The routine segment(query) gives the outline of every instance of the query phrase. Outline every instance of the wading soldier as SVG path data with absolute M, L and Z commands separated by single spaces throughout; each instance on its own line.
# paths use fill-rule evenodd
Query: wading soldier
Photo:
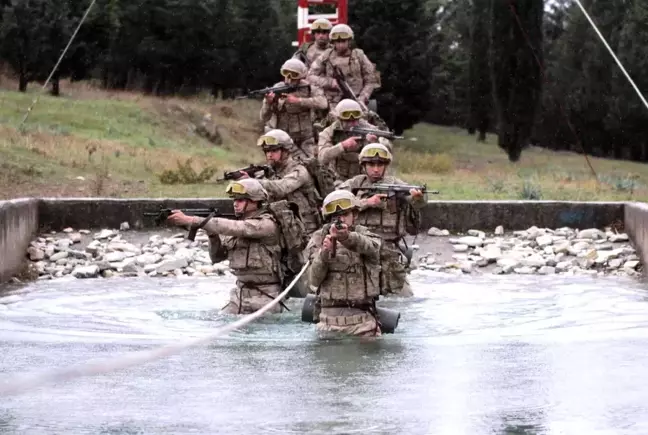
M 412 189 L 405 194 L 395 195 L 388 200 L 386 193 L 372 193 L 371 187 L 375 184 L 408 185 L 401 180 L 386 173 L 393 159 L 391 152 L 384 145 L 377 143 L 365 145 L 359 156 L 359 161 L 362 166 L 364 173 L 342 183 L 338 188 L 357 193 L 360 209 L 357 222 L 366 227 L 372 232 L 380 236 L 383 240 L 381 251 L 381 293 L 385 295 L 412 296 L 412 291 L 407 279 L 407 267 L 411 259 L 404 258 L 406 254 L 398 247 L 403 242 L 408 228 L 416 229 L 416 222 L 420 220 L 420 216 L 416 216 L 425 204 L 424 194 L 420 190 Z
M 363 227 L 355 224 L 358 209 L 356 197 L 348 191 L 339 190 L 331 193 L 324 199 L 322 208 L 323 216 L 330 222 L 313 234 L 305 251 L 311 262 L 309 277 L 310 289 L 315 289 L 321 310 L 316 328 L 321 338 L 332 338 L 339 334 L 358 336 L 381 336 L 380 324 L 377 319 L 376 302 L 380 293 L 380 249 L 381 239 Z
M 209 235 L 210 257 L 215 264 L 228 258 L 230 267 L 236 277 L 236 287 L 230 292 L 230 301 L 224 308 L 226 312 L 234 314 L 252 313 L 267 304 L 282 291 L 280 232 L 280 227 L 266 207 L 268 195 L 257 179 L 245 179 L 230 183 L 225 190 L 234 201 L 234 211 L 239 220 L 234 220 L 223 218 L 212 218 L 202 228 Z M 167 219 L 171 224 L 179 226 L 199 226 L 205 218 L 186 215 L 177 210 Z M 283 312 L 284 305 L 280 304 L 270 309 L 272 313 Z

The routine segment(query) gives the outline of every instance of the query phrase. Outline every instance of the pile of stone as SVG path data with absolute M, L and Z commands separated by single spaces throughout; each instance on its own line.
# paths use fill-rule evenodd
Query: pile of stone
M 491 236 L 479 230 L 469 230 L 464 237 L 447 238 L 454 252 L 452 256 L 454 261 L 439 264 L 435 258 L 435 253 L 427 253 L 418 259 L 418 268 L 462 274 L 485 272 L 497 274 L 562 274 L 567 275 L 582 274 L 602 276 L 607 275 L 622 275 L 639 276 L 642 267 L 627 234 L 614 232 L 610 227 L 603 231 L 594 228 L 579 230 L 566 227 L 555 230 L 535 227 L 505 235 L 503 227 L 499 225 Z M 449 231 L 432 228 L 427 232 L 431 236 L 451 236 Z
M 89 243 L 85 246 L 81 243 L 83 236 L 91 236 L 91 232 L 87 230 L 75 231 L 71 228 L 66 228 L 62 237 L 55 237 L 56 233 L 39 237 L 29 245 L 26 253 L 39 274 L 39 279 L 47 279 L 71 276 L 78 278 L 86 278 L 124 276 L 217 276 L 229 273 L 227 260 L 213 265 L 208 253 L 208 237 L 201 229 L 193 242 L 186 239 L 186 232 L 167 237 L 152 234 L 146 243 L 133 244 L 123 239 L 120 231 L 127 231 L 129 227 L 127 223 L 122 223 L 120 230 L 104 229 L 93 234 Z

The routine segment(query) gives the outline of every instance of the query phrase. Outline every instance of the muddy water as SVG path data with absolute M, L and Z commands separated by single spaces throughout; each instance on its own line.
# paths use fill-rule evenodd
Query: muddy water
M 264 433 L 455 434 L 623 434 L 648 433 L 648 318 L 645 288 L 633 280 L 580 277 L 494 276 L 464 277 L 416 273 L 412 277 L 416 295 L 410 300 L 393 299 L 382 303 L 403 313 L 397 332 L 371 344 L 351 340 L 319 342 L 313 326 L 299 321 L 300 300 L 289 301 L 292 312 L 266 318 L 203 347 L 193 348 L 175 356 L 130 369 L 52 384 L 0 399 L 0 434 L 260 434 Z M 15 374 L 34 373 L 150 348 L 206 334 L 236 318 L 220 314 L 218 308 L 225 305 L 232 278 L 168 279 L 123 278 L 40 282 L 5 293 L 0 298 L 0 383 Z

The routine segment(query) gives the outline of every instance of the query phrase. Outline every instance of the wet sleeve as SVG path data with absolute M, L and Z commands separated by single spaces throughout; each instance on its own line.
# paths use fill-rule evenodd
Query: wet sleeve
M 367 256 L 369 259 L 379 261 L 380 240 L 376 237 L 372 237 L 356 232 L 351 232 L 346 240 L 339 242 L 350 250 Z
M 328 271 L 328 263 L 329 253 L 322 250 L 321 248 L 323 239 L 323 235 L 320 233 L 314 233 L 305 250 L 305 253 L 307 257 L 311 262 L 309 273 L 309 285 L 315 287 L 319 287 L 325 278 Z
M 272 236 L 277 233 L 277 225 L 270 219 L 257 219 L 233 220 L 222 218 L 212 218 L 203 228 L 208 235 L 221 235 L 259 239 Z M 198 217 L 194 220 L 194 224 L 201 222 L 202 218 Z
M 301 172 L 298 170 L 294 170 L 280 179 L 276 180 L 259 180 L 262 185 L 268 192 L 272 200 L 278 200 L 285 199 L 290 194 L 305 185 L 308 181 L 308 174 L 305 172 Z

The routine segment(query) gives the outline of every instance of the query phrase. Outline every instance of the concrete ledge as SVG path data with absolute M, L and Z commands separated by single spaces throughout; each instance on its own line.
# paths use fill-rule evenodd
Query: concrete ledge
M 34 199 L 17 199 L 8 201 L 0 201 L 0 283 L 10 279 L 20 268 L 25 258 L 26 250 L 36 231 L 38 226 L 38 200 Z
M 648 265 L 648 204 L 644 203 L 635 202 L 633 203 L 626 203 L 624 210 L 624 224 L 625 230 L 631 239 L 644 267 L 644 275 L 648 272 L 645 265 Z
M 76 229 L 99 228 L 119 228 L 121 222 L 127 221 L 133 229 L 149 228 L 155 226 L 154 218 L 144 216 L 143 213 L 156 211 L 162 208 L 215 208 L 225 213 L 233 213 L 232 201 L 227 198 L 163 199 L 152 199 L 148 198 L 138 199 L 92 198 L 44 198 L 40 200 L 39 215 L 39 231 L 59 231 L 66 227 L 72 227 Z
M 423 229 L 434 227 L 458 232 L 473 229 L 492 231 L 499 225 L 503 225 L 506 230 L 523 230 L 535 225 L 542 228 L 553 228 L 568 227 L 581 229 L 588 228 L 602 228 L 610 225 L 616 221 L 623 221 L 625 203 L 621 202 L 532 201 L 434 201 L 427 204 L 422 212 Z
M 556 228 L 567 226 L 580 229 L 593 227 L 600 228 L 624 219 L 624 202 L 571 202 L 549 201 L 431 201 L 422 210 L 422 231 L 434 226 L 452 231 L 465 231 L 472 228 L 492 231 L 497 225 L 503 225 L 506 230 L 517 230 L 526 229 L 534 225 L 539 227 Z M 157 210 L 161 208 L 200 208 L 213 207 L 227 213 L 233 212 L 232 201 L 227 198 L 149 199 L 79 198 L 45 198 L 40 200 L 39 219 L 41 231 L 60 230 L 69 226 L 75 228 L 118 228 L 121 222 L 128 221 L 132 228 L 145 228 L 154 226 L 154 220 L 143 216 L 144 212 Z

